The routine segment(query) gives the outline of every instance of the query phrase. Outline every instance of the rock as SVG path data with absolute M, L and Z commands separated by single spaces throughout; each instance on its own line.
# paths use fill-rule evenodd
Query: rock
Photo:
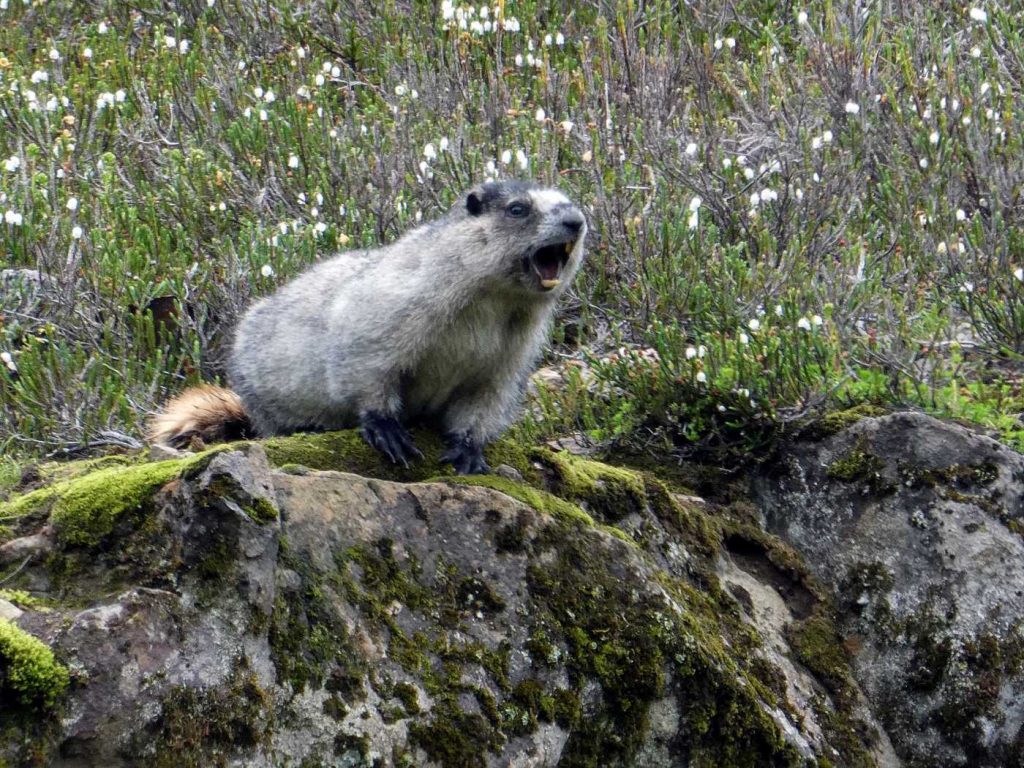
M 507 458 L 524 481 L 498 476 L 404 483 L 339 472 L 272 468 L 259 444 L 144 465 L 107 467 L 10 500 L 26 526 L 54 523 L 57 534 L 49 556 L 30 562 L 9 584 L 46 603 L 45 609 L 23 598 L 16 626 L 48 645 L 72 680 L 44 709 L 17 708 L 0 695 L 0 759 L 18 765 L 30 757 L 55 765 L 124 765 L 569 766 L 797 765 L 825 756 L 835 765 L 870 764 L 871 735 L 838 696 L 828 724 L 790 688 L 811 697 L 824 686 L 788 661 L 786 632 L 762 636 L 725 585 L 751 583 L 734 572 L 721 571 L 720 528 L 702 504 L 682 505 L 655 479 L 565 454 L 538 451 L 530 458 Z M 302 436 L 270 443 L 276 454 L 296 454 Z
M 854 658 L 853 673 L 904 764 L 977 767 L 1021 765 L 1024 753 L 1024 456 L 957 424 L 944 423 L 920 414 L 906 413 L 862 420 L 826 439 L 797 442 L 756 478 L 755 491 L 767 530 L 794 546 L 814 575 L 835 592 L 838 628 Z

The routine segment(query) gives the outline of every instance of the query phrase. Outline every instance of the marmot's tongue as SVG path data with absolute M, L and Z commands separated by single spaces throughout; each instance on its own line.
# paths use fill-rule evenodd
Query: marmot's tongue
M 539 274 L 543 280 L 553 280 L 557 279 L 560 268 L 560 264 L 558 260 L 550 260 L 552 261 L 544 260 L 539 261 L 537 265 Z

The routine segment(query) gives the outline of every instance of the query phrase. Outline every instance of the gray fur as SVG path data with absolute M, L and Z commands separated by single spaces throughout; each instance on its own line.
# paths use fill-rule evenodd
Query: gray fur
M 240 321 L 228 367 L 229 378 L 258 432 L 267 435 L 306 429 L 333 429 L 353 426 L 365 414 L 376 413 L 405 422 L 426 420 L 450 434 L 460 434 L 481 445 L 497 436 L 515 417 L 522 389 L 547 337 L 556 303 L 581 263 L 586 229 L 582 214 L 560 193 L 518 181 L 483 185 L 467 192 L 446 216 L 412 230 L 392 244 L 374 250 L 346 252 L 314 267 L 252 307 Z M 556 288 L 544 291 L 527 260 L 539 247 L 576 238 Z M 507 207 L 516 200 L 529 203 L 530 213 L 515 219 Z

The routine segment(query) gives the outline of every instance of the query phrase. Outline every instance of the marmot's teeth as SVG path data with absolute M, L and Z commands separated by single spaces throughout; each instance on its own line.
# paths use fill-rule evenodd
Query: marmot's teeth
M 545 288 L 553 288 L 557 286 L 561 283 L 561 279 L 541 279 L 541 285 Z

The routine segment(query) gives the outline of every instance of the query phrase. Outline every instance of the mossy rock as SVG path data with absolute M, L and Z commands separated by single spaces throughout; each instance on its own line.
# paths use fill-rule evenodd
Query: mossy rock
M 11 702 L 29 709 L 48 709 L 55 706 L 69 685 L 70 677 L 67 669 L 55 659 L 53 652 L 41 641 L 22 630 L 11 621 L 0 619 L 0 700 L 6 704 Z
M 201 471 L 217 453 L 226 450 L 228 446 L 219 446 L 202 453 L 178 459 L 127 465 L 120 461 L 83 473 L 75 472 L 72 477 L 14 498 L 0 505 L 0 517 L 15 519 L 47 511 L 54 526 L 58 542 L 66 546 L 93 547 L 109 535 L 124 516 L 141 508 L 157 489 L 176 478 L 191 476 Z

